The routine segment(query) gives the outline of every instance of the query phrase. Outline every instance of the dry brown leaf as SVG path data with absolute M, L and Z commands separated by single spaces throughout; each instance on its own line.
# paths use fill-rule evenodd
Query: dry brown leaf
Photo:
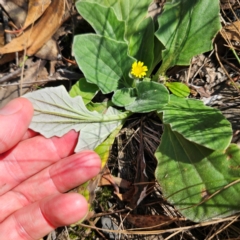
M 30 0 L 28 6 L 28 14 L 24 24 L 23 29 L 25 29 L 32 24 L 40 17 L 41 17 L 44 12 L 48 7 L 51 3 L 51 0 Z
M 16 38 L 8 44 L 1 48 L 0 49 L 0 54 L 4 54 L 13 52 L 17 52 L 27 49 L 27 55 L 31 56 L 39 50 L 51 37 L 57 30 L 61 24 L 61 21 L 64 13 L 65 7 L 64 0 L 59 1 L 57 0 L 53 0 L 53 1 L 36 24 L 32 28 L 30 27 L 20 36 Z
M 34 31 L 36 38 L 33 45 L 31 45 L 27 51 L 27 55 L 32 55 L 40 49 L 53 35 L 58 29 L 59 28 L 61 24 L 65 9 L 65 1 L 63 0 L 54 0 L 50 6 L 47 9 L 43 15 L 41 19 L 43 21 L 39 21 L 36 25 L 36 28 L 34 28 L 35 32 Z
M 25 0 L 10 0 L 7 2 L 12 2 L 20 7 L 24 8 L 27 7 L 27 2 L 29 1 Z
M 236 21 L 231 24 L 231 25 L 226 26 L 221 30 L 224 32 L 223 37 L 228 39 L 225 40 L 228 42 L 227 40 L 238 41 L 239 43 L 240 39 L 240 21 Z
M 51 38 L 41 47 L 39 51 L 38 51 L 33 55 L 41 59 L 52 60 L 56 60 L 58 59 L 58 55 L 59 51 L 58 49 L 56 40 L 55 40 Z
M 163 227 L 164 226 L 168 225 L 177 220 L 179 219 L 175 218 L 171 218 L 164 215 L 140 215 L 126 214 L 121 215 L 124 217 L 126 216 L 127 221 L 134 225 L 135 227 L 140 228 L 144 228 L 159 229 Z
M 109 173 L 110 174 L 106 174 L 102 175 L 102 176 L 98 184 L 99 188 L 101 186 L 106 186 L 110 185 L 119 187 L 120 188 L 124 188 L 126 189 L 130 187 L 131 183 L 131 182 L 128 181 L 119 177 L 116 177 L 112 175 Z
M 14 2 L 10 1 L 6 1 L 8 2 L 4 5 L 2 5 L 4 9 L 8 14 L 13 21 L 15 26 L 16 25 L 19 28 L 21 28 L 23 25 L 25 21 L 27 14 L 27 6 L 26 4 L 26 9 L 17 5 Z
M 1 57 L 0 60 L 0 65 L 2 65 L 11 61 L 15 59 L 16 58 L 16 54 L 14 53 L 9 53 L 11 54 L 7 54 Z M 22 54 L 19 54 L 19 56 L 22 56 Z

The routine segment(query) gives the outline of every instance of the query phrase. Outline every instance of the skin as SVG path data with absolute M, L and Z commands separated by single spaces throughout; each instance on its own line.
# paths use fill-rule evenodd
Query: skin
M 12 101 L 0 110 L 0 207 L 0 239 L 17 240 L 35 240 L 39 239 L 58 227 L 74 223 L 85 217 L 88 210 L 88 206 L 84 197 L 76 193 L 64 193 L 67 191 L 81 184 L 90 179 L 99 173 L 101 164 L 98 155 L 91 151 L 85 151 L 76 154 L 72 153 L 77 142 L 78 134 L 72 131 L 60 138 L 55 137 L 47 139 L 29 130 L 28 129 L 33 113 L 33 107 L 27 99 L 19 98 Z

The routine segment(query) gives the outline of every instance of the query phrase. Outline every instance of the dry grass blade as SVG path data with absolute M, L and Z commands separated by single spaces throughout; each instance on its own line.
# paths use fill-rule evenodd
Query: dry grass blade
M 208 226 L 216 224 L 223 222 L 231 221 L 231 223 L 238 221 L 239 215 L 235 215 L 227 218 L 215 220 L 213 221 L 205 222 L 197 224 L 194 224 L 190 226 L 179 227 L 177 228 L 172 228 L 161 230 L 152 230 L 146 231 L 138 229 L 139 228 L 120 230 L 122 229 L 116 230 L 103 229 L 105 230 L 103 231 L 119 234 L 127 234 L 140 235 L 138 234 L 144 235 L 148 235 L 159 234 L 175 232 L 183 232 L 187 230 Z M 97 227 L 84 224 L 79 224 L 79 226 L 102 231 L 102 229 Z
M 31 56 L 39 50 L 52 36 L 57 30 L 60 27 L 65 8 L 65 2 L 63 1 L 54 0 L 44 13 L 37 23 L 32 27 L 28 28 L 22 35 L 16 38 L 8 44 L 1 48 L 0 49 L 0 54 L 4 54 L 8 53 L 17 52 L 27 49 L 26 53 Z
M 233 220 L 226 224 L 225 225 L 225 226 L 216 231 L 212 236 L 207 239 L 211 240 L 216 236 L 227 228 L 231 225 L 232 225 L 232 223 L 236 221 L 238 217 L 237 215 Z

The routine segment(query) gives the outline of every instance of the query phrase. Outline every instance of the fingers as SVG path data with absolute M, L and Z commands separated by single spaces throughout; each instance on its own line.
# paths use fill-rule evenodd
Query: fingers
M 21 142 L 13 149 L 7 152 L 0 155 L 0 196 L 6 192 L 13 188 L 31 176 L 45 168 L 61 159 L 66 157 L 73 153 L 75 146 L 77 142 L 78 135 L 75 131 L 71 131 L 60 138 L 56 137 L 46 139 L 39 135 L 35 137 L 25 140 Z
M 7 217 L 14 212 L 22 207 L 37 201 L 50 195 L 59 193 L 63 193 L 78 186 L 92 178 L 98 174 L 100 170 L 101 166 L 101 162 L 99 156 L 95 153 L 91 151 L 86 151 L 73 155 L 56 163 L 30 178 L 12 190 L 0 197 L 0 223 Z
M 44 199 L 39 202 L 29 205 L 17 211 L 8 218 L 2 223 L 0 225 L 0 239 L 17 240 L 36 240 L 40 238 L 53 230 L 57 227 L 72 224 L 85 217 L 87 213 L 88 208 L 86 200 L 80 195 L 76 193 L 69 193 L 67 194 L 55 195 Z
M 8 150 L 18 143 L 21 139 L 25 133 L 30 123 L 33 113 L 33 109 L 32 105 L 27 99 L 23 98 L 19 98 L 13 100 L 0 110 L 0 121 L 1 125 L 0 138 L 0 153 L 2 153 Z
M 21 141 L 25 140 L 29 138 L 31 138 L 38 135 L 39 134 L 30 129 L 28 129 L 25 133 L 21 140 Z

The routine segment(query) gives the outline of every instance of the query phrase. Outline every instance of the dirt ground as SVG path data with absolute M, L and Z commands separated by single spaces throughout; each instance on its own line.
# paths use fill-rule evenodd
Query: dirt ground
M 80 224 L 58 228 L 43 239 L 49 240 L 86 239 L 144 239 L 149 240 L 154 239 L 185 239 L 197 240 L 202 239 L 240 239 L 240 232 L 239 215 L 204 223 L 195 223 L 187 220 L 170 204 L 162 197 L 160 184 L 156 182 L 154 175 L 156 164 L 154 153 L 160 141 L 163 130 L 161 122 L 154 114 L 135 114 L 127 121 L 114 143 L 108 165 L 110 173 L 118 179 L 124 179 L 119 188 L 113 184 L 103 184 L 97 187 L 95 192 L 96 196 L 93 202 L 93 210 L 86 221 Z M 219 109 L 231 123 L 233 128 L 233 137 L 232 141 L 240 146 L 240 96 L 239 92 L 240 82 L 239 58 L 240 46 L 240 2 L 236 0 L 221 0 L 221 18 L 223 29 L 215 38 L 213 51 L 192 58 L 190 66 L 175 67 L 169 70 L 168 75 L 171 81 L 179 81 L 188 84 L 191 90 L 190 97 L 202 100 L 205 104 Z M 78 68 L 71 53 L 71 44 L 75 34 L 93 31 L 89 25 L 79 16 L 70 0 L 66 4 L 65 12 L 61 12 L 61 21 L 55 28 L 49 40 L 45 42 L 40 50 L 33 49 L 31 54 L 26 58 L 29 50 L 25 49 L 11 53 L 3 54 L 0 60 L 0 107 L 4 106 L 10 100 L 20 96 L 29 91 L 48 86 L 57 86 L 63 84 L 68 90 L 83 75 Z M 0 48 L 13 40 L 18 33 L 14 31 L 22 26 L 28 12 L 26 1 L 8 1 L 13 3 L 13 7 L 5 8 L 4 4 L 0 2 L 3 6 L 0 16 Z M 160 15 L 164 1 L 159 0 L 154 2 L 150 8 Z M 146 180 L 151 183 L 147 191 L 147 195 L 144 199 L 141 195 Z M 143 164 L 146 164 L 148 179 L 143 176 Z M 13 9 L 17 9 L 18 14 L 12 14 Z M 146 161 L 142 161 L 144 155 Z M 142 202 L 138 202 L 142 197 Z

